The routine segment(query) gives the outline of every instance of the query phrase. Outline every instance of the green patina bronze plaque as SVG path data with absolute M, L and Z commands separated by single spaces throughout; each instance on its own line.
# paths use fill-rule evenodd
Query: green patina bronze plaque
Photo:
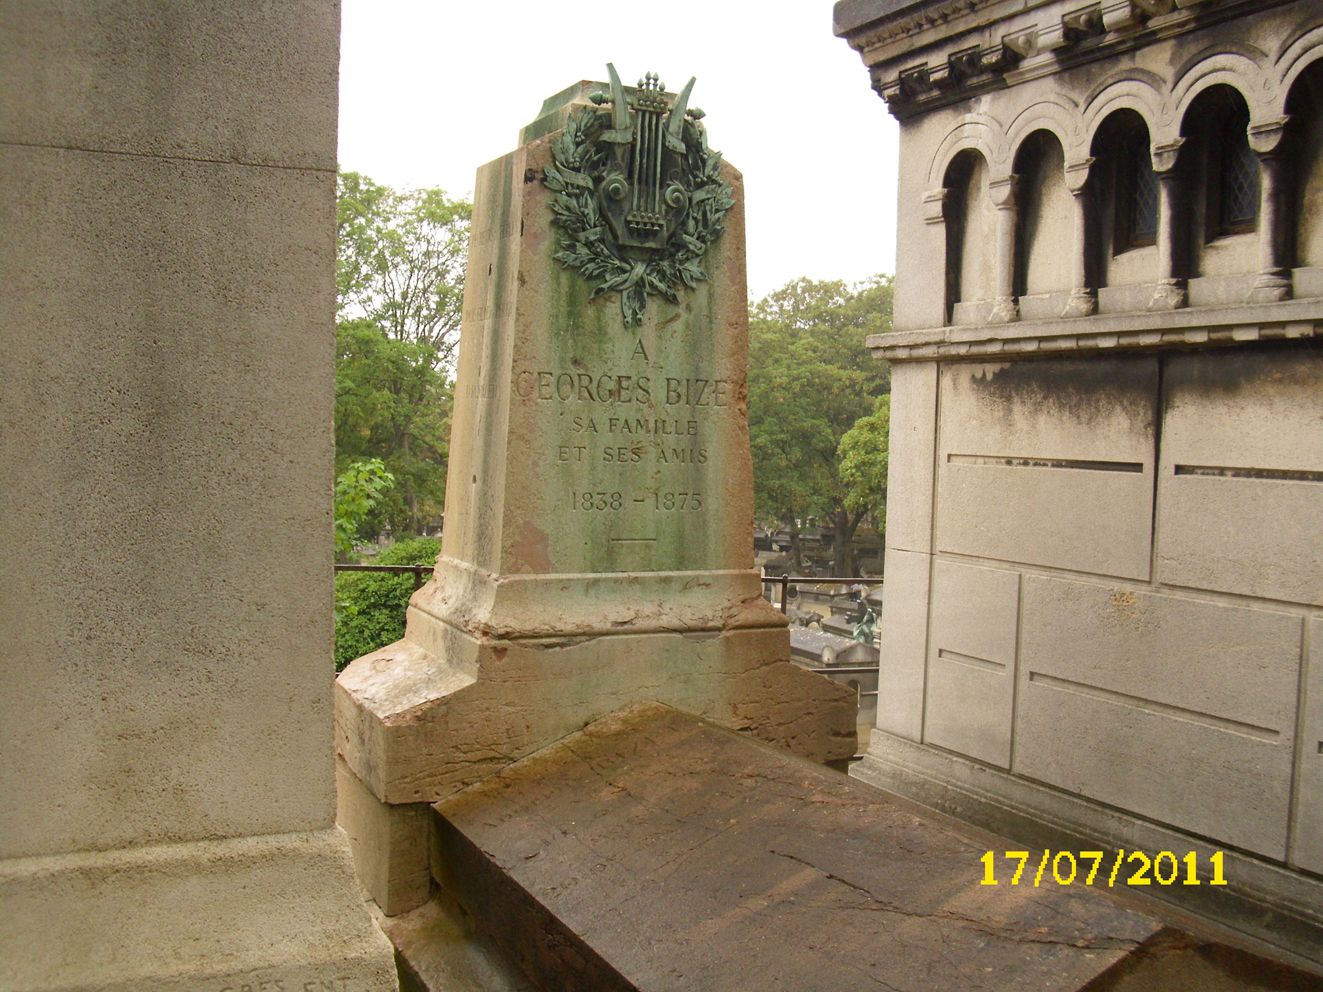
M 555 193 L 551 200 L 553 221 L 565 231 L 554 258 L 566 267 L 577 270 L 594 287 L 593 296 L 618 291 L 625 326 L 639 325 L 650 293 L 675 303 L 681 286 L 692 288 L 707 277 L 701 265 L 706 250 L 722 233 L 721 219 L 734 202 L 731 187 L 720 178 L 721 153 L 709 150 L 700 110 L 687 108 L 693 77 L 673 101 L 655 73 L 649 73 L 627 94 L 613 65 L 608 64 L 611 94 L 593 94 L 594 106 L 571 116 L 553 146 L 554 165 L 546 166 L 543 182 Z

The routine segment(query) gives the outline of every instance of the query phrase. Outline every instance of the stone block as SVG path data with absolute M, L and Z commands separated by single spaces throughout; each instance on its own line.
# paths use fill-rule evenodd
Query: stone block
M 257 5 L 234 0 L 194 4 L 124 0 L 12 0 L 0 6 L 0 94 L 0 143 L 316 169 L 335 172 L 336 96 L 340 8 L 330 0 L 309 0 Z
M 1013 771 L 1186 830 L 1277 859 L 1285 859 L 1295 735 L 1295 692 L 1300 670 L 1301 617 L 1291 614 L 1097 584 L 1026 575 L 1024 582 Z
M 1011 761 L 1011 735 L 1015 679 L 1019 573 L 960 564 L 938 558 L 933 564 L 924 741 L 1006 768 Z
M 1323 560 L 1317 541 L 1323 530 L 1323 354 L 1316 349 L 1291 348 L 1175 355 L 1168 359 L 1164 382 L 1166 401 L 1158 494 L 1157 578 L 1164 583 L 1323 606 Z
M 10 992 L 198 992 L 279 991 L 394 992 L 396 979 L 390 945 L 364 909 L 362 895 L 353 880 L 348 843 L 342 831 L 332 830 L 135 848 L 100 854 L 83 853 L 0 861 L 0 986 Z
M 888 454 L 886 541 L 889 548 L 912 552 L 930 552 L 932 536 L 932 503 L 937 407 L 937 363 L 900 363 L 891 369 L 891 396 L 889 445 Z
M 1303 682 L 1303 700 L 1293 824 L 1290 860 L 1293 865 L 1323 876 L 1323 618 L 1314 617 L 1307 620 L 1309 653 L 1306 659 L 1306 673 Z
M 0 558 L 0 612 L 5 624 L 0 721 L 6 742 L 0 789 L 21 801 L 1 804 L 0 856 L 14 857 L 198 838 L 313 830 L 331 825 L 334 809 L 331 733 L 330 500 L 325 496 L 332 469 L 333 178 L 332 174 L 0 145 L 0 281 L 5 293 L 5 360 L 0 366 L 0 467 L 8 510 L 0 518 L 0 546 L 23 550 Z
M 879 686 L 877 709 L 877 727 L 885 732 L 916 741 L 922 740 L 923 728 L 931 555 L 888 548 L 885 557 L 885 590 L 880 630 Z
M 972 556 L 1134 578 L 1149 577 L 1157 365 L 1150 357 L 1105 358 L 946 365 L 941 370 L 935 549 Z
M 431 877 L 427 856 L 432 813 L 426 804 L 388 805 L 377 799 L 340 757 L 336 760 L 337 824 L 347 835 L 353 855 L 356 876 L 385 916 L 396 916 L 421 906 L 430 897 Z

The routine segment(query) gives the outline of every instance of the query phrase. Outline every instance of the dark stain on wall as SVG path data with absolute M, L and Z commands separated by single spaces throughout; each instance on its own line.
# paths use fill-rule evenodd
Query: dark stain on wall
M 1015 361 L 1003 366 L 982 369 L 966 380 L 985 403 L 1003 406 L 1007 416 L 1013 416 L 1016 409 L 1087 426 L 1113 416 L 1118 409 L 1127 411 L 1132 419 L 1147 427 L 1153 425 L 1158 388 L 1158 365 L 1156 356 L 1119 356 L 1075 359 L 1047 359 Z

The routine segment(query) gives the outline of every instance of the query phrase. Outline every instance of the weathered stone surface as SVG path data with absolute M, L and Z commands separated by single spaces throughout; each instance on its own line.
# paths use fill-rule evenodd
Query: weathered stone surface
M 947 364 L 942 369 L 935 529 L 937 550 L 1010 561 L 1144 579 L 1149 575 L 1157 365 L 1152 358 L 1098 358 L 1003 364 Z
M 917 741 L 922 739 L 926 664 L 930 575 L 933 559 L 931 555 L 888 548 L 885 557 L 885 591 L 881 621 L 878 711 L 877 726 L 886 732 Z
M 1044 782 L 1284 861 L 1296 716 L 1294 693 L 1299 680 L 1302 621 L 1299 615 L 1030 575 L 1024 579 L 1014 771 Z
M 642 706 L 611 716 L 439 804 L 439 878 L 544 989 L 968 989 L 1078 989 L 1107 972 L 1161 930 L 1160 923 L 1112 903 L 1097 890 L 980 885 L 980 855 L 1003 841 L 971 832 L 844 777 L 663 707 Z
M 934 482 L 934 450 L 936 445 L 938 368 L 936 363 L 906 363 L 891 369 L 892 391 L 888 456 L 887 492 L 896 495 L 888 507 L 885 534 L 888 549 L 927 553 L 932 549 L 932 497 Z
M 283 988 L 290 991 L 334 989 L 338 992 L 386 992 L 397 987 L 390 946 L 365 909 L 360 891 L 353 881 L 348 845 L 344 833 L 333 828 L 315 832 L 130 848 L 113 852 L 72 854 L 0 861 L 4 912 L 0 914 L 0 986 L 9 992 L 185 992 Z
M 387 804 L 378 799 L 347 766 L 341 757 L 336 760 L 337 809 L 336 823 L 348 836 L 357 878 L 383 912 L 389 916 L 409 911 L 427 902 L 431 893 L 431 879 L 426 856 L 431 819 L 427 804 Z

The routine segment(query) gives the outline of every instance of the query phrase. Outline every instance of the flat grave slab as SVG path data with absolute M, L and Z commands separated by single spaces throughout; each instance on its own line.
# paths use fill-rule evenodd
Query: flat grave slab
M 438 879 L 544 988 L 682 990 L 1022 990 L 1191 988 L 1189 984 L 1133 984 L 1141 957 L 1208 946 L 1094 888 L 981 885 L 981 854 L 1006 844 L 837 773 L 661 705 L 641 704 L 605 718 L 437 805 L 440 832 L 433 860 Z M 1199 988 L 1274 988 L 1231 983 Z M 1175 968 L 1178 983 L 1193 977 L 1187 968 Z

